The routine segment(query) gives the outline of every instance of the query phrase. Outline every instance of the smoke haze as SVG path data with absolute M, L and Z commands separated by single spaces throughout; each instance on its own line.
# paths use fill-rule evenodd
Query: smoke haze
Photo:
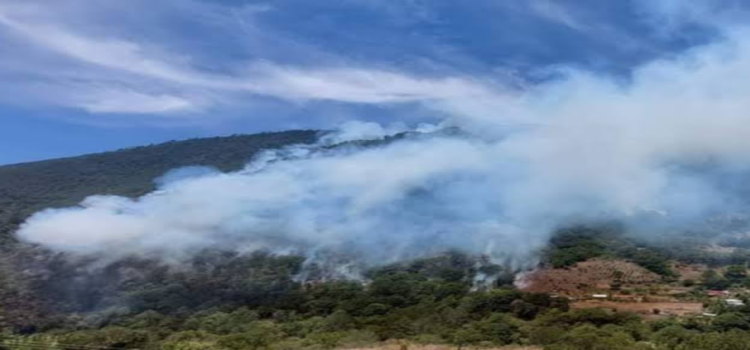
M 111 196 L 91 196 L 78 207 L 46 210 L 31 217 L 17 233 L 22 240 L 65 252 L 109 259 L 135 255 L 178 261 L 206 248 L 232 249 L 244 252 L 263 250 L 316 257 L 322 254 L 342 255 L 371 266 L 453 250 L 490 256 L 494 261 L 519 267 L 532 266 L 554 229 L 564 224 L 614 218 L 636 226 L 644 214 L 659 217 L 675 226 L 692 224 L 722 213 L 743 213 L 748 207 L 738 183 L 745 178 L 750 162 L 750 48 L 742 33 L 734 33 L 720 43 L 703 47 L 677 58 L 654 62 L 637 69 L 627 82 L 576 70 L 562 70 L 563 78 L 521 91 L 466 94 L 423 102 L 426 107 L 437 112 L 436 126 L 424 125 L 414 130 L 402 124 L 384 126 L 372 123 L 348 122 L 337 132 L 323 137 L 320 145 L 265 152 L 239 172 L 188 171 L 161 178 L 159 191 L 134 199 Z M 387 140 L 375 145 L 334 144 L 358 139 Z M 436 131 L 446 127 L 458 127 L 462 133 Z

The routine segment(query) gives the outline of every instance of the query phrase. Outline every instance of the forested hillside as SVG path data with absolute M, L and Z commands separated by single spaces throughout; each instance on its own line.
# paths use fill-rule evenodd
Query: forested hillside
M 154 180 L 168 171 L 180 167 L 198 165 L 215 167 L 223 171 L 240 169 L 255 153 L 265 149 L 273 149 L 293 144 L 308 144 L 317 140 L 318 132 L 310 130 L 291 131 L 173 141 L 161 144 L 138 147 L 97 154 L 12 165 L 0 166 L 0 232 L 8 232 L 10 226 L 14 225 L 35 211 L 51 207 L 71 206 L 88 196 L 98 194 L 110 194 L 134 197 L 154 190 Z
M 327 268 L 304 256 L 260 250 L 253 253 L 206 249 L 175 265 L 155 257 L 136 256 L 102 263 L 14 241 L 9 233 L 28 215 L 39 209 L 75 204 L 92 194 L 140 195 L 154 189 L 154 179 L 174 168 L 193 165 L 212 166 L 224 171 L 238 169 L 260 150 L 316 142 L 318 131 L 286 132 L 181 141 L 86 156 L 0 167 L 0 205 L 4 242 L 0 256 L 0 347 L 11 349 L 108 349 L 234 350 L 257 349 L 289 350 L 352 349 L 392 342 L 402 349 L 425 345 L 496 347 L 516 344 L 554 350 L 743 350 L 750 344 L 750 306 L 726 304 L 730 298 L 750 304 L 749 249 L 743 248 L 746 236 L 729 236 L 719 242 L 710 230 L 665 237 L 666 242 L 638 238 L 616 223 L 563 226 L 551 238 L 547 249 L 539 252 L 536 275 L 488 258 L 449 251 L 414 260 L 363 268 L 354 279 L 330 279 L 322 272 Z M 331 147 L 375 147 L 410 135 L 400 134 L 381 141 L 350 142 Z M 690 304 L 698 313 L 670 314 L 670 309 Z M 597 307 L 599 300 L 590 300 L 593 293 L 605 294 L 607 308 Z M 719 297 L 707 294 L 707 290 L 719 289 Z

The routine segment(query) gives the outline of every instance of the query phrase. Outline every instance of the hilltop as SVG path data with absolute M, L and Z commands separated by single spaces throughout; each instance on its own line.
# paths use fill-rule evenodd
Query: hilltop
M 75 205 L 88 196 L 100 194 L 107 194 L 134 197 L 154 190 L 154 180 L 171 169 L 193 165 L 214 167 L 222 171 L 238 170 L 257 153 L 263 150 L 278 148 L 294 144 L 310 144 L 318 139 L 319 131 L 311 130 L 288 131 L 183 140 L 74 157 L 0 166 L 0 233 L 7 232 L 33 212 L 47 208 Z

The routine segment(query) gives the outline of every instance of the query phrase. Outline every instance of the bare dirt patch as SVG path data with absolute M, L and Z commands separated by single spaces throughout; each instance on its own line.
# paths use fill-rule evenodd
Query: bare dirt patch
M 672 265 L 672 269 L 679 274 L 679 281 L 691 280 L 697 282 L 702 280 L 703 273 L 709 269 L 706 265 L 700 264 L 693 264 L 675 263 Z
M 558 294 L 569 296 L 589 296 L 593 293 L 610 291 L 628 287 L 647 286 L 659 283 L 662 280 L 660 276 L 630 262 L 619 260 L 592 259 L 577 264 L 569 268 L 557 269 L 548 268 L 536 270 L 522 277 L 519 284 L 523 291 Z

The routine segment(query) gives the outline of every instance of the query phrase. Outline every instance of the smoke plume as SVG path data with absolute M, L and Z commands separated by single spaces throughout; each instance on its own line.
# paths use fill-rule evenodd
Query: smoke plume
M 718 214 L 743 212 L 749 208 L 741 185 L 750 165 L 750 48 L 740 33 L 715 44 L 697 49 L 679 57 L 650 63 L 636 69 L 627 81 L 570 69 L 559 79 L 498 98 L 493 95 L 480 94 L 422 102 L 428 108 L 440 111 L 439 127 L 424 126 L 406 133 L 405 125 L 383 126 L 352 121 L 317 145 L 266 152 L 249 163 L 243 170 L 230 173 L 203 171 L 187 176 L 164 176 L 158 191 L 135 199 L 110 196 L 95 196 L 72 208 L 46 210 L 31 217 L 17 233 L 21 239 L 68 253 L 115 258 L 136 255 L 179 261 L 204 248 L 231 249 L 246 252 L 261 250 L 310 256 L 340 255 L 370 266 L 452 250 L 486 255 L 501 263 L 522 267 L 531 264 L 555 228 L 570 223 L 613 218 L 635 225 L 647 215 L 677 226 L 694 224 Z M 383 141 L 364 145 L 347 141 L 364 138 Z M 461 132 L 436 131 L 448 127 L 457 127 Z

